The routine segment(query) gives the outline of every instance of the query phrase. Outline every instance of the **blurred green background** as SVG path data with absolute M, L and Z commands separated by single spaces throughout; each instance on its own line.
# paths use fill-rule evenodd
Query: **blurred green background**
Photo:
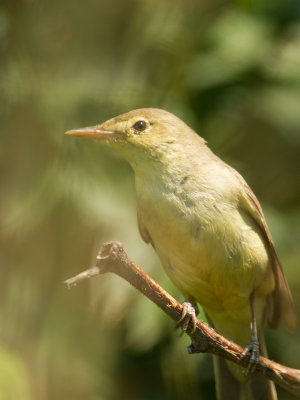
M 299 312 L 300 308 L 300 184 L 300 0 L 238 0 L 234 1 L 158 0 L 87 0 L 83 2 L 71 0 L 1 0 L 0 5 L 0 229 L 1 266 L 0 303 L 0 400 L 106 400 L 215 399 L 211 357 L 207 355 L 188 356 L 186 349 L 188 338 L 178 338 L 171 322 L 163 313 L 126 283 L 114 276 L 104 276 L 67 291 L 62 284 L 63 280 L 92 265 L 101 242 L 114 239 L 122 241 L 130 256 L 164 287 L 182 302 L 182 298 L 165 276 L 153 251 L 139 237 L 136 224 L 133 174 L 126 162 L 113 152 L 93 142 L 64 136 L 64 130 L 95 124 L 134 108 L 160 107 L 177 114 L 205 138 L 214 151 L 243 174 L 254 190 L 262 204 Z M 293 336 L 281 328 L 275 332 L 266 332 L 270 357 L 284 364 L 300 368 L 300 329 Z M 288 393 L 280 390 L 280 399 L 293 399 Z

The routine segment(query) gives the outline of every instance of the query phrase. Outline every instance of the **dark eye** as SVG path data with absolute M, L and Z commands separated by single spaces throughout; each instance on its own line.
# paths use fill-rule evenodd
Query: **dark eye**
M 141 120 L 139 121 L 138 121 L 133 125 L 133 129 L 135 129 L 137 131 L 142 131 L 146 129 L 147 125 L 145 121 Z

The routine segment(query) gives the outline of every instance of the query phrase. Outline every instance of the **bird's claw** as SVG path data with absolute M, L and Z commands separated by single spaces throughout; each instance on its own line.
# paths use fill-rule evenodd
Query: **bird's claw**
M 245 347 L 242 357 L 246 357 L 250 355 L 249 362 L 247 369 L 245 370 L 245 374 L 246 376 L 250 375 L 255 371 L 256 367 L 259 362 L 260 353 L 259 348 L 259 344 L 257 340 L 251 340 L 249 344 Z
M 197 325 L 197 320 L 196 313 L 197 311 L 193 304 L 189 302 L 183 302 L 182 304 L 183 308 L 181 317 L 178 322 L 177 320 L 176 327 L 176 328 L 181 327 L 182 330 L 181 335 L 185 332 L 186 332 L 190 323 L 191 323 L 192 327 L 191 334 L 195 333 Z

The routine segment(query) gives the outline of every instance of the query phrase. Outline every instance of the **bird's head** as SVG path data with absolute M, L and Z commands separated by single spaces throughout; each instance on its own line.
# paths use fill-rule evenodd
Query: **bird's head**
M 204 144 L 205 142 L 190 128 L 181 120 L 174 115 L 164 110 L 151 108 L 134 110 L 111 119 L 101 124 L 95 126 L 67 131 L 66 134 L 76 136 L 95 139 L 101 141 L 119 152 L 134 166 L 146 160 L 157 160 L 169 155 L 184 151 L 184 149 L 196 140 Z

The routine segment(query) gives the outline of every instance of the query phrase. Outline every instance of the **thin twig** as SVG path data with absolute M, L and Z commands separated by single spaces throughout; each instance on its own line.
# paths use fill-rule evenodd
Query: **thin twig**
M 103 244 L 99 252 L 95 266 L 65 281 L 68 288 L 75 286 L 78 282 L 96 275 L 100 275 L 109 272 L 115 273 L 127 281 L 164 311 L 172 319 L 177 322 L 180 318 L 182 314 L 182 305 L 179 303 L 162 288 L 129 258 L 120 242 L 113 241 Z M 210 353 L 224 358 L 246 368 L 249 362 L 248 357 L 243 357 L 243 349 L 239 346 L 218 334 L 214 329 L 210 327 L 203 321 L 197 320 L 197 327 L 196 332 L 192 333 L 194 325 L 190 324 L 186 332 L 192 338 L 192 343 L 188 349 L 190 353 L 197 353 L 201 352 Z M 300 370 L 287 367 L 263 357 L 259 357 L 259 362 L 256 367 L 256 372 L 265 376 L 291 392 L 296 396 L 300 396 Z

